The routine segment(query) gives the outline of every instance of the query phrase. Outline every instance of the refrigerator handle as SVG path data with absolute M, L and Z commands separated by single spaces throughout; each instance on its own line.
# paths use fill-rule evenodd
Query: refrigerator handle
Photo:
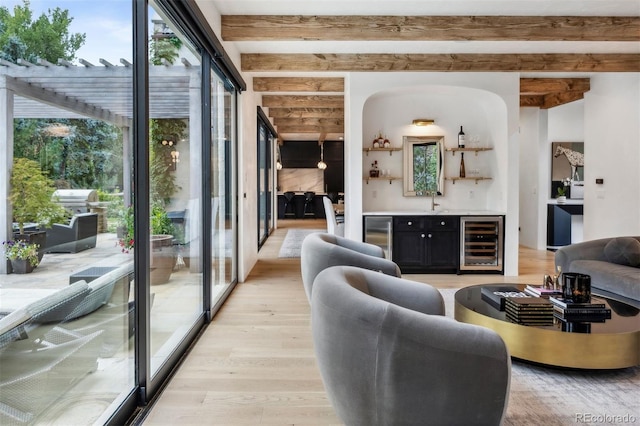
M 393 258 L 392 252 L 393 248 L 393 243 L 392 226 L 392 222 L 388 220 L 387 225 L 387 244 L 389 255 L 389 260 L 392 260 Z

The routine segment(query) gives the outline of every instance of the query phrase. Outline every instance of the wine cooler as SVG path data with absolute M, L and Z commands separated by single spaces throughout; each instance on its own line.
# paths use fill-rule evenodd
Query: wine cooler
M 503 273 L 503 246 L 504 238 L 503 231 L 504 227 L 502 216 L 480 216 L 476 217 L 469 216 L 465 217 L 461 217 L 460 242 L 460 271 L 493 271 Z

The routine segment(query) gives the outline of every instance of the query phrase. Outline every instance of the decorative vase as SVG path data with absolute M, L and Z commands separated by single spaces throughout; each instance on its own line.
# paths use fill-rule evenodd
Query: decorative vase
M 558 196 L 557 199 L 556 198 L 558 204 L 562 204 L 566 203 L 567 199 L 566 196 Z
M 24 259 L 13 259 L 10 260 L 13 273 L 20 274 L 31 273 L 35 269 L 37 265 L 33 266 L 28 260 Z

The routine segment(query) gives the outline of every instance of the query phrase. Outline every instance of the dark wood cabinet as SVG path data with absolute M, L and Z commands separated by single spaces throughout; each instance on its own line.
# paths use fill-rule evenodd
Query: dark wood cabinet
M 454 273 L 458 272 L 459 254 L 459 216 L 395 216 L 393 222 L 393 259 L 398 265 L 403 273 Z

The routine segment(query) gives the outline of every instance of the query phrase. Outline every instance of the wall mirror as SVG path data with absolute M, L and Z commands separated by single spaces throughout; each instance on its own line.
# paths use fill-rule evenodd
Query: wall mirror
M 443 195 L 444 183 L 444 136 L 403 136 L 403 143 L 404 171 L 404 196 L 426 196 L 434 191 L 439 195 Z

